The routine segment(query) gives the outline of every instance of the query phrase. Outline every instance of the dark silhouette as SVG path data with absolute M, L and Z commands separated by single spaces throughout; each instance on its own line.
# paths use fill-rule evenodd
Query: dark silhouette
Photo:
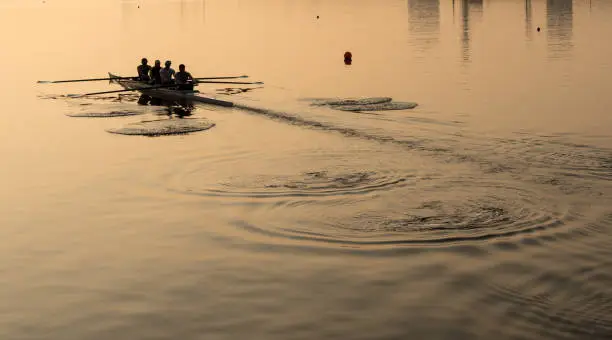
M 151 68 L 150 64 L 149 66 L 148 64 L 148 60 L 146 58 L 142 58 L 141 63 L 142 64 L 137 67 L 137 71 L 139 79 L 139 80 L 144 81 L 149 81 L 150 79 L 149 75 Z
M 151 80 L 152 84 L 160 84 L 162 83 L 160 74 L 161 66 L 160 60 L 156 60 L 155 63 L 156 64 L 152 67 L 150 72 L 151 76 Z
M 352 63 L 352 53 L 348 51 L 344 53 L 344 61 L 345 65 L 351 65 Z

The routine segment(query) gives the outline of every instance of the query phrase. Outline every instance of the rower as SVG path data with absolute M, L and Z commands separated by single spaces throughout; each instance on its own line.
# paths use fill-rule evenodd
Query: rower
M 147 65 L 148 61 L 146 58 L 142 58 L 141 63 L 142 64 L 137 67 L 137 69 L 139 80 L 144 81 L 150 81 L 149 72 L 151 68 L 148 64 Z
M 179 72 L 175 74 L 175 80 L 179 90 L 193 90 L 195 80 L 194 79 L 190 73 L 185 71 L 185 65 L 180 63 L 179 68 Z
M 155 66 L 152 67 L 150 71 L 151 84 L 160 84 L 162 83 L 160 74 L 161 66 L 160 60 L 156 60 L 155 62 Z
M 171 62 L 172 61 L 168 60 L 165 63 L 165 67 L 160 70 L 160 74 L 161 82 L 163 85 L 172 84 L 174 83 L 173 76 L 175 75 L 175 71 L 169 66 L 171 66 Z

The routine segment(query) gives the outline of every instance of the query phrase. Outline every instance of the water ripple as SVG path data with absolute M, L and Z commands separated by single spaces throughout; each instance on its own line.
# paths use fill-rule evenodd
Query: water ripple
M 339 214 L 337 206 L 326 210 L 327 201 L 315 207 L 318 214 L 303 216 L 294 211 L 286 212 L 287 223 L 283 225 L 283 211 L 275 215 L 270 214 L 263 222 L 240 220 L 235 221 L 235 225 L 242 230 L 272 238 L 358 247 L 373 246 L 382 247 L 406 245 L 474 243 L 491 240 L 499 241 L 516 236 L 523 238 L 538 237 L 560 227 L 573 220 L 577 212 L 575 207 L 564 204 L 553 197 L 529 188 L 518 187 L 513 183 L 462 178 L 453 180 L 436 180 L 414 179 L 415 185 L 401 189 L 401 193 L 394 192 L 393 201 L 382 197 L 377 200 L 365 200 L 361 202 L 354 202 L 348 212 Z
M 269 197 L 295 197 L 338 196 L 362 194 L 403 186 L 409 177 L 391 173 L 368 171 L 340 172 L 329 170 L 320 171 L 308 172 L 290 176 L 272 176 L 262 175 L 245 178 L 238 177 L 227 180 L 219 184 L 217 188 L 207 188 L 198 190 L 192 189 L 184 189 L 183 193 L 207 196 L 242 197 L 260 198 Z
M 539 338 L 552 339 L 574 339 L 578 338 L 599 339 L 608 339 L 612 332 L 612 291 L 606 283 L 610 283 L 609 279 L 605 281 L 600 280 L 584 281 L 580 278 L 568 276 L 564 273 L 551 269 L 533 268 L 529 266 L 526 273 L 515 273 L 504 283 L 491 284 L 483 291 L 487 292 L 476 303 L 483 308 L 490 309 L 487 313 L 504 321 L 504 329 L 508 332 L 518 336 L 525 336 L 537 329 Z
M 532 168 L 548 169 L 558 175 L 608 181 L 612 180 L 612 150 L 609 150 L 588 145 L 569 143 L 554 139 L 547 139 L 540 137 L 534 136 L 515 139 L 499 139 L 487 142 L 488 146 L 493 148 L 492 153 L 504 155 L 508 161 L 519 163 Z

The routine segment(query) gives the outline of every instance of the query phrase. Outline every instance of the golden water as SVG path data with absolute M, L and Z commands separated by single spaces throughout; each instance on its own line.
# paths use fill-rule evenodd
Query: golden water
M 203 0 L 82 1 L 72 0 L 3 0 L 0 4 L 0 60 L 3 65 L 0 186 L 0 339 L 602 339 L 612 337 L 612 216 L 611 201 L 612 157 L 610 80 L 612 76 L 611 5 L 604 0 L 510 0 L 506 1 L 368 0 Z M 40 84 L 36 81 L 104 77 L 109 72 L 132 76 L 141 57 L 186 64 L 189 72 L 199 77 L 249 74 L 248 80 L 266 82 L 262 88 L 227 97 L 240 105 L 236 109 L 198 105 L 192 118 L 205 118 L 217 124 L 209 130 L 178 136 L 147 137 L 115 135 L 106 131 L 144 120 L 167 119 L 162 108 L 139 106 L 132 97 L 113 95 L 68 100 L 60 95 L 119 89 L 105 82 Z M 420 103 L 414 110 L 362 114 L 309 105 L 308 97 L 380 97 Z M 143 114 L 108 118 L 74 118 L 69 114 L 129 111 Z M 213 93 L 227 85 L 200 85 L 200 92 Z M 342 62 L 345 51 L 353 53 L 352 66 Z

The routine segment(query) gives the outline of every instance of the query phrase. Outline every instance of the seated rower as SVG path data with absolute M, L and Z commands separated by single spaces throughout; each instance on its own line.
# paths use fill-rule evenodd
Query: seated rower
M 179 90 L 193 90 L 194 85 L 195 81 L 191 74 L 190 73 L 185 71 L 185 65 L 180 63 L 179 68 L 179 72 L 175 74 L 175 80 Z
M 152 67 L 150 71 L 151 84 L 158 85 L 162 84 L 160 73 L 161 68 L 160 64 L 160 60 L 156 60 L 155 62 L 155 66 Z
M 171 62 L 172 61 L 168 60 L 165 63 L 165 67 L 160 70 L 160 75 L 161 83 L 162 85 L 166 85 L 173 84 L 174 82 L 173 76 L 175 75 L 175 71 L 169 66 L 171 66 Z
M 151 68 L 148 64 L 147 65 L 148 61 L 146 58 L 142 58 L 141 63 L 142 64 L 137 67 L 138 77 L 140 81 L 150 81 L 149 73 L 151 69 Z

